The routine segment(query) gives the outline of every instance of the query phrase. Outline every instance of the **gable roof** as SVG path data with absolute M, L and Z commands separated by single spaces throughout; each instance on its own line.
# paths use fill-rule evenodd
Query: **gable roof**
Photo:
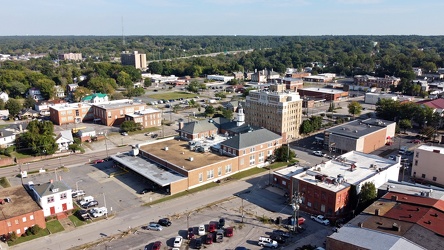
M 439 98 L 439 99 L 430 100 L 426 100 L 417 102 L 418 104 L 422 104 L 427 106 L 433 109 L 444 109 L 444 100 L 443 98 Z
M 56 138 L 56 142 L 61 139 L 62 140 L 70 141 L 74 141 L 71 130 L 63 130 L 65 131 L 60 131 L 60 132 Z
M 94 94 L 88 95 L 82 98 L 82 101 L 89 101 L 95 98 L 104 98 L 108 95 L 106 94 L 100 93 L 96 93 Z
M 71 188 L 66 184 L 62 181 L 52 181 L 52 183 L 50 182 L 38 185 L 34 185 L 33 188 L 37 194 L 41 197 L 47 196 L 56 193 L 65 192 L 63 191 L 71 190 Z
M 182 132 L 190 134 L 195 134 L 217 129 L 218 129 L 216 125 L 211 121 L 213 120 L 203 120 L 201 121 L 195 121 L 187 123 L 184 126 L 181 130 Z
M 279 139 L 281 136 L 270 131 L 266 129 L 261 129 L 246 133 L 240 134 L 229 139 L 221 143 L 221 145 L 223 145 L 236 149 L 241 149 L 246 148 L 263 143 Z

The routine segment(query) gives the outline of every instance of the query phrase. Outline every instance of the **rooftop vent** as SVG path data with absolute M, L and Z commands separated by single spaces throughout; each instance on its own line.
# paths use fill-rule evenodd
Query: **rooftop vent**
M 192 161 L 195 159 L 193 157 L 189 157 L 189 161 L 193 162 Z

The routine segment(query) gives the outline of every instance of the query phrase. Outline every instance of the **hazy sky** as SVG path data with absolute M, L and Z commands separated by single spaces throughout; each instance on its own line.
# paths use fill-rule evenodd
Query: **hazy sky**
M 68 0 L 1 0 L 0 36 L 13 35 L 121 35 L 123 26 L 125 35 L 359 35 L 444 35 L 442 12 L 444 8 L 444 0 L 292 0 Z

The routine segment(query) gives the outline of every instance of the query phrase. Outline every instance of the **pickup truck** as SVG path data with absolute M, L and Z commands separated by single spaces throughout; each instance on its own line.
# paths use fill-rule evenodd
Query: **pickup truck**
M 105 207 L 99 207 L 101 208 L 97 208 L 91 209 L 90 214 L 91 212 L 92 217 L 97 218 L 107 214 L 107 208 Z
M 224 230 L 220 229 L 218 231 L 217 229 L 216 236 L 216 242 L 218 243 L 223 242 L 224 234 Z
M 318 215 L 316 216 L 311 216 L 311 219 L 318 222 L 319 223 L 326 225 L 326 226 L 330 224 L 329 220 L 327 219 L 322 215 Z

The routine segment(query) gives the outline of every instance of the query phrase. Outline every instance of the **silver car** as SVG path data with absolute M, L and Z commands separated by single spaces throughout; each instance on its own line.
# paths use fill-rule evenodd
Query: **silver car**
M 162 226 L 156 223 L 151 223 L 145 228 L 148 230 L 161 231 L 163 229 Z

